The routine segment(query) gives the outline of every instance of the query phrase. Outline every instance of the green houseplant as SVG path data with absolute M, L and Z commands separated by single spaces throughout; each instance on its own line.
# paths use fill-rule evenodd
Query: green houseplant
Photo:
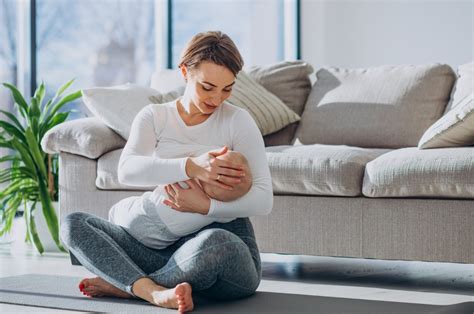
M 0 236 L 11 230 L 14 217 L 19 208 L 23 205 L 27 229 L 25 241 L 33 242 L 40 255 L 45 251 L 37 232 L 33 213 L 39 203 L 49 231 L 55 243 L 61 251 L 66 252 L 59 239 L 59 225 L 53 202 L 58 200 L 58 170 L 57 155 L 50 155 L 45 153 L 40 146 L 41 141 L 46 132 L 53 127 L 65 121 L 73 110 L 65 112 L 58 112 L 64 105 L 81 97 L 81 92 L 77 91 L 62 97 L 62 95 L 75 80 L 71 80 L 59 88 L 54 97 L 45 103 L 43 102 L 46 92 L 45 83 L 41 83 L 28 103 L 15 86 L 7 83 L 2 84 L 9 89 L 17 107 L 19 113 L 18 117 L 10 112 L 0 110 L 5 119 L 0 116 L 0 146 L 9 149 L 11 153 L 0 157 L 0 163 L 11 161 L 9 166 L 0 171 L 0 183 L 8 183 L 6 188 L 0 191 L 0 206 L 2 227 L 0 231 Z

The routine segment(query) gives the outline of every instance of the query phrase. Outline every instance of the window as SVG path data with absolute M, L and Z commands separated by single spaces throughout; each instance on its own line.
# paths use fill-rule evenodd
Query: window
M 276 62 L 285 59 L 284 50 L 285 39 L 284 34 L 284 0 L 248 0 L 230 1 L 208 0 L 172 0 L 171 4 L 172 20 L 171 28 L 172 48 L 172 68 L 176 68 L 179 61 L 181 51 L 194 34 L 204 31 L 213 30 L 219 30 L 227 34 L 234 41 L 243 57 L 246 66 Z
M 17 4 L 17 0 L 0 0 L 0 78 L 0 82 L 7 82 L 16 86 L 17 82 L 17 41 L 16 37 L 17 31 L 17 17 L 16 19 Z M 13 102 L 10 95 L 10 91 L 2 86 L 0 87 L 0 109 L 8 111 L 13 111 Z
M 295 33 L 297 21 L 294 13 L 299 0 L 156 0 L 70 0 L 66 1 L 50 0 L 0 0 L 0 80 L 17 85 L 22 93 L 29 95 L 42 80 L 47 84 L 48 98 L 63 84 L 72 78 L 76 79 L 70 91 L 95 86 L 108 86 L 130 82 L 148 86 L 152 74 L 156 69 L 165 67 L 176 68 L 180 52 L 195 33 L 207 30 L 220 30 L 228 34 L 234 41 L 242 54 L 246 66 L 269 63 L 296 58 Z M 80 100 L 68 105 L 66 109 L 78 109 L 81 113 L 71 114 L 70 119 L 91 115 Z M 0 105 L 8 110 L 12 110 L 12 102 L 8 89 L 0 88 Z
M 115 0 L 80 0 L 68 1 L 46 0 L 37 0 L 37 16 L 36 39 L 37 59 L 37 85 L 43 79 L 48 85 L 50 94 L 71 78 L 76 78 L 71 90 L 96 86 L 108 86 L 130 82 L 148 86 L 151 75 L 155 68 L 155 48 L 154 41 L 155 33 L 154 0 L 137 0 L 133 1 Z M 68 104 L 69 108 L 81 104 L 80 100 L 75 104 Z M 84 107 L 80 111 L 87 111 Z

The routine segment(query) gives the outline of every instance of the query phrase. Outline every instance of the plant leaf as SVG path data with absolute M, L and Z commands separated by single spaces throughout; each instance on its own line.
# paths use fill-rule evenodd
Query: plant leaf
M 53 99 L 50 99 L 46 104 L 42 110 L 40 118 L 40 122 L 44 121 L 44 118 L 47 114 L 51 104 L 53 101 Z
M 0 236 L 4 234 L 5 233 L 10 231 L 12 226 L 16 211 L 21 203 L 21 198 L 17 197 L 12 197 L 7 201 L 6 206 L 6 208 L 4 212 L 5 216 L 2 216 L 2 221 L 4 224 L 4 226 L 0 232 Z
M 64 85 L 61 86 L 58 91 L 57 94 L 58 97 L 62 95 L 62 94 L 75 80 L 75 78 L 72 79 L 64 84 Z
M 28 113 L 29 122 L 34 134 L 37 134 L 38 127 L 38 123 L 40 116 L 41 113 L 40 112 L 39 106 L 37 101 L 36 98 L 33 97 L 31 100 L 31 105 L 30 109 Z
M 31 155 L 28 149 L 24 144 L 17 140 L 17 139 L 14 138 L 9 141 L 14 149 L 20 154 L 22 161 L 25 165 L 28 168 L 36 172 L 36 167 Z
M 35 246 L 40 254 L 43 254 L 44 250 L 43 246 L 37 232 L 35 220 L 33 213 L 34 210 L 36 205 L 36 202 L 34 202 L 29 210 L 27 223 L 29 226 L 30 231 L 30 235 L 32 239 Z
M 53 98 L 45 107 L 45 111 L 48 111 L 50 108 L 63 93 L 66 89 L 68 89 L 73 82 L 74 82 L 75 78 L 74 78 L 67 82 L 59 88 Z
M 28 127 L 25 132 L 26 139 L 28 144 L 31 155 L 33 157 L 33 161 L 35 165 L 39 170 L 43 178 L 47 178 L 47 173 L 45 164 L 44 160 L 44 156 L 42 152 L 39 147 L 39 145 L 30 127 Z M 42 178 L 38 178 L 38 180 L 40 183 Z
M 26 118 L 28 110 L 28 106 L 29 107 L 27 103 L 21 94 L 16 87 L 8 83 L 3 83 L 3 85 L 11 90 L 11 92 L 16 104 L 18 104 L 20 110 L 20 114 L 22 114 L 22 116 Z
M 26 210 L 25 210 L 23 215 L 25 220 L 26 230 L 25 242 L 31 243 L 31 238 L 30 236 L 31 232 L 30 228 L 29 223 L 28 211 Z M 26 202 L 27 202 L 25 198 L 24 201 L 24 207 L 25 209 L 27 205 Z
M 35 98 L 39 107 L 43 106 L 42 105 L 43 99 L 45 95 L 45 86 L 44 81 L 41 81 L 41 83 L 37 89 L 36 90 L 33 97 Z
M 7 133 L 14 137 L 16 137 L 23 141 L 25 141 L 25 137 L 22 131 L 21 131 L 15 126 L 5 121 L 1 120 L 0 121 L 0 128 L 1 128 Z
M 20 130 L 23 132 L 24 132 L 24 129 L 22 125 L 16 117 L 12 113 L 2 110 L 0 110 L 1 114 L 2 113 L 11 119 L 15 124 L 18 128 Z
M 59 109 L 61 109 L 64 105 L 81 97 L 82 96 L 81 91 L 76 91 L 76 92 L 69 94 L 61 99 L 58 103 L 54 105 L 54 106 L 51 110 L 51 112 L 47 117 L 45 120 L 46 123 L 49 123 Z
M 68 117 L 70 112 L 59 112 L 61 113 L 57 113 L 54 117 L 48 124 L 44 124 L 40 127 L 39 134 L 39 138 L 43 138 L 47 131 L 51 129 L 55 126 L 62 123 L 67 120 Z
M 19 158 L 18 156 L 14 155 L 7 155 L 0 158 L 0 163 L 10 161 L 18 160 Z
M 57 216 L 54 208 L 52 204 L 50 196 L 48 192 L 47 187 L 44 181 L 38 181 L 39 189 L 39 193 L 45 219 L 47 223 L 50 232 L 56 244 L 60 250 L 66 252 L 60 241 L 59 236 L 59 225 Z

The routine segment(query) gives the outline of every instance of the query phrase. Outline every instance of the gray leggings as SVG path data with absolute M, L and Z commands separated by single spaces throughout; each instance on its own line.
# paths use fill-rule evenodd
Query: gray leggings
M 228 223 L 213 223 L 190 235 L 183 237 L 167 248 L 159 250 L 146 247 L 126 232 L 123 228 L 97 216 L 82 212 L 75 212 L 66 216 L 61 225 L 61 240 L 85 268 L 118 288 L 131 294 L 131 286 L 139 278 L 148 277 L 159 285 L 170 289 L 183 282 L 191 283 L 194 294 L 210 299 L 221 300 L 232 300 L 252 295 L 259 285 L 261 278 L 261 261 L 252 225 L 248 218 L 239 218 Z

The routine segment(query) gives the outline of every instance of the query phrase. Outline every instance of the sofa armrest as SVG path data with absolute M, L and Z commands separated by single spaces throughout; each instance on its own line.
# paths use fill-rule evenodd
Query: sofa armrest
M 45 134 L 41 142 L 41 146 L 45 152 L 50 154 L 64 152 L 80 155 L 91 159 L 95 159 L 108 152 L 125 146 L 126 141 L 96 117 L 90 117 L 88 118 L 83 118 L 67 121 L 52 128 Z

